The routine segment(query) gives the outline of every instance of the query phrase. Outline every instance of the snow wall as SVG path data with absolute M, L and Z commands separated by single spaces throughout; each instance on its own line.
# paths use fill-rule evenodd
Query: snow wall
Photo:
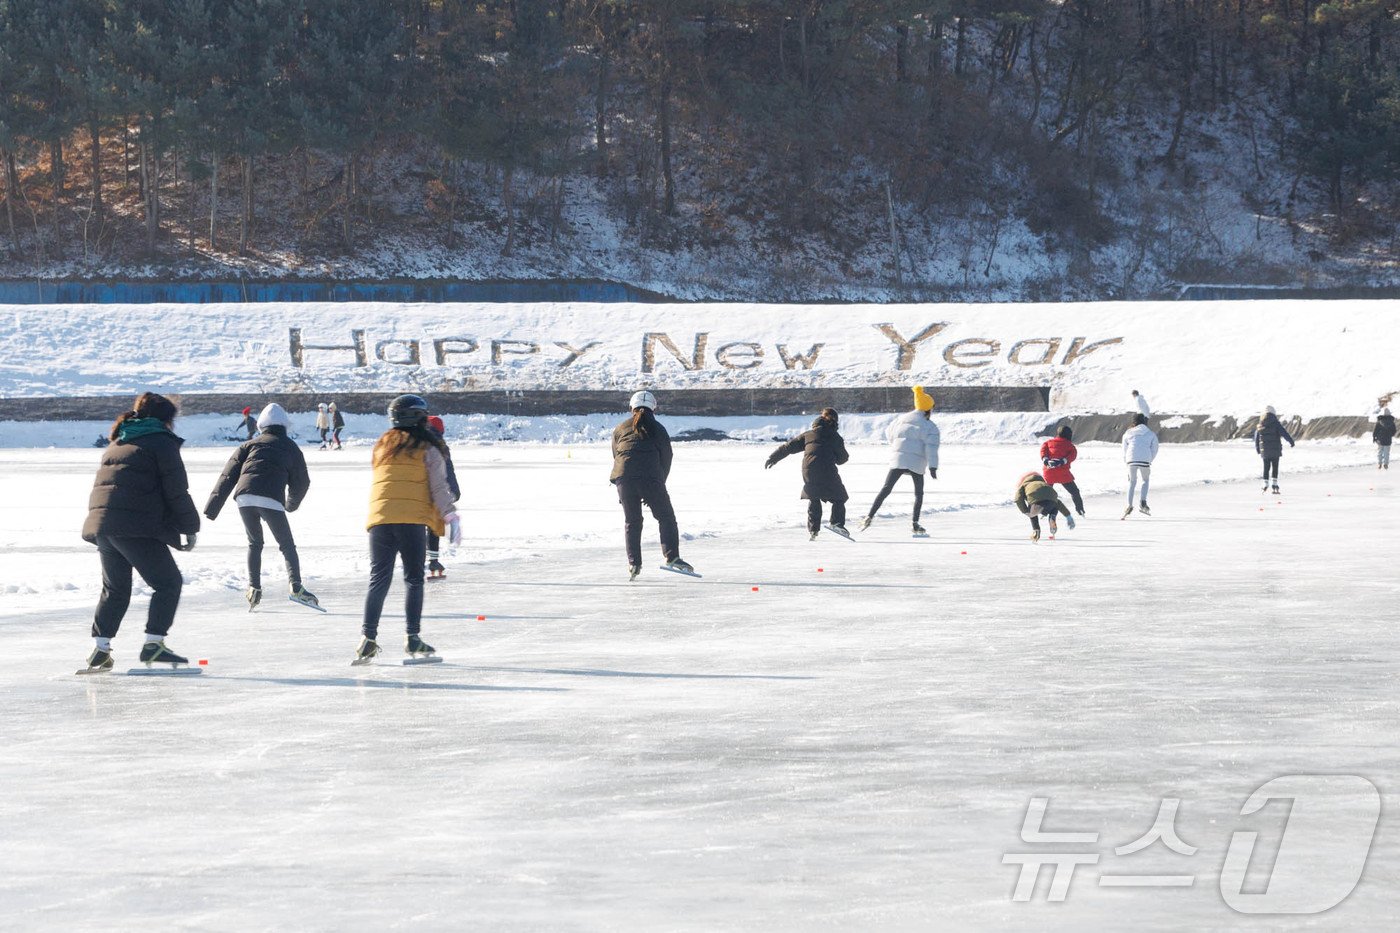
M 942 411 L 1045 412 L 1047 425 L 1074 416 L 1077 437 L 1115 436 L 1136 387 L 1149 398 L 1160 423 L 1186 440 L 1222 439 L 1246 430 L 1265 403 L 1313 435 L 1357 433 L 1383 400 L 1400 388 L 1400 302 L 1248 301 L 1005 305 L 814 305 L 595 303 L 295 303 L 0 306 L 0 420 L 108 418 L 128 397 L 147 388 L 181 396 L 185 411 L 233 411 L 274 398 L 299 411 L 334 396 L 347 411 L 381 411 L 385 398 L 408 390 L 428 394 L 441 411 L 559 414 L 624 409 L 626 393 L 646 386 L 663 395 L 663 409 L 690 414 L 793 414 L 833 404 L 847 411 L 889 411 L 907 407 L 909 385 L 931 386 Z M 39 400 L 67 399 L 60 412 Z

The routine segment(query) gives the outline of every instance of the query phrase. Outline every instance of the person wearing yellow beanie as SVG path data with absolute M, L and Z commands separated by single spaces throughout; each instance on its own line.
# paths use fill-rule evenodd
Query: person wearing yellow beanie
M 922 387 L 916 385 L 913 389 L 915 409 L 897 418 L 889 428 L 887 435 L 894 453 L 884 484 L 866 516 L 861 521 L 860 527 L 862 531 L 869 527 L 882 504 L 902 476 L 909 475 L 913 480 L 915 496 L 912 521 L 913 534 L 917 537 L 927 537 L 927 532 L 919 522 L 922 507 L 925 469 L 935 481 L 937 477 L 940 430 L 930 419 L 935 400 Z

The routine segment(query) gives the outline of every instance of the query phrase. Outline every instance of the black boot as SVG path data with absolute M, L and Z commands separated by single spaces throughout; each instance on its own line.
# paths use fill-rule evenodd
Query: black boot
M 188 659 L 177 654 L 167 648 L 162 640 L 157 642 L 148 642 L 143 645 L 139 658 L 140 662 L 149 666 L 155 663 L 169 664 L 175 666 L 188 665 Z

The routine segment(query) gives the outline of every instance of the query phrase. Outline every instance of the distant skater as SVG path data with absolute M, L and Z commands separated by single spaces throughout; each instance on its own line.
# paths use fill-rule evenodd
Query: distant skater
M 246 431 L 246 435 L 245 440 L 251 440 L 255 435 L 257 430 L 256 419 L 251 413 L 251 406 L 242 409 L 242 418 L 234 431 Z
M 333 400 L 329 405 L 329 413 L 331 420 L 332 440 L 336 450 L 342 450 L 341 433 L 345 426 L 344 418 L 338 409 L 336 404 Z
M 821 528 L 823 502 L 831 503 L 829 529 L 841 536 L 851 537 L 845 526 L 846 503 L 849 497 L 840 476 L 838 467 L 848 461 L 849 456 L 838 428 L 839 417 L 835 409 L 825 408 L 807 431 L 778 447 L 766 460 L 765 468 L 771 468 L 789 455 L 803 452 L 802 469 L 803 486 L 801 498 L 807 500 L 807 529 L 812 540 L 816 540 Z
M 1142 486 L 1137 509 L 1144 515 L 1152 515 L 1147 501 L 1152 463 L 1159 451 L 1159 438 L 1147 425 L 1148 416 L 1141 412 L 1133 417 L 1133 424 L 1123 436 L 1122 443 L 1124 460 L 1128 468 L 1129 478 L 1127 506 L 1121 518 L 1126 519 L 1133 511 L 1134 496 L 1140 478 Z
M 616 489 L 624 514 L 625 549 L 629 567 L 629 580 L 635 580 L 642 569 L 641 540 L 644 520 L 642 506 L 647 505 L 659 527 L 661 547 L 666 569 L 685 574 L 694 574 L 693 567 L 680 557 L 678 525 L 667 487 L 673 456 L 669 434 L 655 416 L 658 401 L 652 391 L 642 390 L 633 394 L 628 402 L 633 414 L 615 428 L 611 444 L 614 461 L 609 479 Z
M 1082 496 L 1072 473 L 1071 466 L 1077 457 L 1077 448 L 1072 442 L 1072 430 L 1070 425 L 1062 425 L 1054 438 L 1049 439 L 1041 445 L 1040 452 L 1044 481 L 1053 486 L 1057 484 L 1063 485 L 1073 501 L 1076 513 L 1082 517 L 1085 513 Z
M 391 426 L 377 441 L 372 453 L 373 473 L 367 525 L 371 565 L 362 626 L 363 637 L 353 664 L 368 664 L 380 651 L 377 634 L 384 603 L 391 586 L 396 560 L 402 563 L 405 586 L 406 653 L 412 657 L 434 656 L 436 650 L 421 639 L 426 543 L 425 527 L 435 535 L 447 535 L 454 546 L 461 541 L 460 524 L 447 481 L 445 443 L 427 427 L 428 404 L 421 396 L 405 395 L 393 399 L 388 410 Z
M 331 420 L 325 403 L 318 403 L 318 410 L 315 425 L 320 437 L 320 449 L 324 450 L 328 448 L 329 440 L 328 440 L 331 429 Z
M 298 509 L 309 488 L 310 480 L 304 457 L 299 447 L 287 435 L 291 419 L 278 403 L 269 403 L 256 418 L 261 433 L 255 438 L 242 444 L 230 458 L 207 500 L 203 515 L 211 521 L 216 520 L 228 498 L 232 495 L 245 530 L 248 542 L 247 564 L 248 586 L 245 595 L 251 612 L 259 606 L 262 596 L 261 569 L 264 544 L 263 525 L 270 530 L 282 554 L 287 573 L 290 600 L 315 608 L 320 608 L 317 598 L 302 585 L 299 557 L 287 515 Z
M 883 485 L 859 527 L 864 531 L 871 525 L 879 509 L 902 476 L 910 476 L 915 490 L 912 516 L 912 531 L 915 536 L 926 536 L 927 532 L 920 523 L 924 486 L 924 470 L 928 471 L 932 479 L 936 480 L 939 461 L 940 431 L 930 419 L 935 400 L 919 385 L 913 388 L 915 409 L 897 418 L 889 428 L 887 436 L 893 452 L 890 466 Z
M 444 455 L 446 475 L 454 504 L 460 499 L 461 494 L 449 447 L 445 441 L 445 424 L 439 416 L 433 415 L 428 417 L 428 428 L 443 442 L 442 449 Z M 427 534 L 427 572 L 429 578 L 445 578 L 445 567 L 440 561 L 440 536 L 428 529 Z
M 1131 393 L 1139 413 L 1149 420 L 1152 416 L 1151 409 L 1145 396 L 1141 395 L 1137 389 L 1132 389 Z
M 1396 422 L 1388 407 L 1384 407 L 1378 416 L 1373 431 L 1372 440 L 1377 445 L 1378 457 L 1378 469 L 1384 469 L 1388 470 L 1390 461 L 1390 451 L 1396 431 Z
M 1295 442 L 1279 419 L 1273 406 L 1267 406 L 1253 435 L 1256 452 L 1263 459 L 1263 491 L 1279 494 L 1278 474 L 1279 464 L 1282 454 L 1282 444 L 1285 440 L 1291 448 L 1295 446 Z
M 1038 542 L 1041 536 L 1040 516 L 1048 517 L 1050 538 L 1054 539 L 1058 531 L 1057 516 L 1063 514 L 1071 531 L 1075 526 L 1075 521 L 1069 510 L 1059 498 L 1053 486 L 1046 482 L 1040 474 L 1032 472 L 1024 475 L 1019 480 L 1014 500 L 1017 507 L 1023 514 L 1029 517 L 1032 528 L 1031 541 Z
M 102 588 L 91 632 L 96 644 L 84 673 L 99 673 L 113 669 L 112 644 L 131 600 L 133 571 L 138 572 L 152 592 L 139 660 L 146 664 L 186 665 L 188 660 L 167 648 L 164 642 L 174 620 L 184 581 L 170 549 L 188 551 L 194 548 L 201 520 L 189 493 L 187 475 L 180 451 L 183 440 L 172 432 L 177 406 L 159 394 L 147 392 L 138 397 L 130 410 L 115 419 L 90 496 L 89 511 L 82 530 L 83 539 L 97 546 L 102 572 Z

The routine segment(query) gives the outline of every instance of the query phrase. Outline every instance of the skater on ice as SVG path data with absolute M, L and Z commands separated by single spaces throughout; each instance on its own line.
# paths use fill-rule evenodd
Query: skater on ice
M 371 563 L 369 585 L 365 601 L 361 641 L 354 664 L 368 664 L 380 651 L 377 634 L 384 602 L 390 589 L 396 560 L 402 563 L 405 584 L 406 654 L 413 658 L 435 655 L 435 649 L 422 640 L 420 633 L 423 602 L 426 543 L 425 527 L 435 535 L 447 535 L 451 544 L 460 544 L 462 530 L 447 480 L 445 443 L 427 427 L 428 404 L 421 396 L 405 395 L 393 399 L 388 410 L 391 426 L 377 441 L 372 453 L 373 473 L 367 525 Z
M 251 413 L 251 406 L 242 409 L 242 417 L 234 432 L 246 431 L 246 437 L 242 440 L 250 440 L 255 436 L 257 429 L 256 420 Z
M 849 457 L 843 439 L 838 431 L 839 419 L 835 409 L 825 407 L 809 430 L 778 447 L 766 460 L 764 469 L 769 469 L 789 455 L 803 453 L 802 468 L 803 487 L 801 498 L 808 501 L 807 526 L 811 539 L 815 540 L 820 532 L 823 502 L 831 503 L 829 530 L 849 539 L 851 535 L 845 527 L 846 502 L 849 498 L 837 468 L 848 461 Z
M 314 608 L 320 608 L 317 598 L 303 587 L 299 557 L 287 515 L 296 511 L 308 491 L 310 480 L 304 457 L 297 444 L 287 437 L 291 419 L 278 403 L 270 403 L 261 412 L 256 420 L 261 433 L 255 438 L 242 444 L 229 459 L 206 503 L 204 516 L 215 521 L 231 494 L 237 507 L 248 539 L 247 569 L 248 585 L 245 595 L 251 612 L 258 607 L 262 599 L 261 567 L 264 542 L 263 525 L 268 527 L 281 552 L 288 576 L 290 600 Z
M 331 421 L 332 441 L 333 439 L 334 449 L 338 450 L 342 449 L 341 433 L 345 426 L 344 418 L 338 409 L 336 404 L 333 400 L 329 405 L 328 409 Z
M 913 480 L 914 500 L 912 514 L 912 534 L 917 537 L 926 537 L 927 533 L 920 523 L 924 486 L 924 470 L 928 471 L 931 478 L 937 480 L 940 439 L 939 429 L 931 420 L 931 412 L 935 405 L 934 400 L 920 385 L 913 388 L 914 409 L 896 419 L 888 430 L 887 438 L 892 449 L 892 459 L 883 485 L 866 515 L 860 523 L 861 530 L 867 529 L 873 521 L 879 509 L 900 478 L 907 475 Z
M 454 504 L 460 499 L 460 489 L 449 447 L 445 441 L 445 424 L 439 416 L 433 415 L 428 418 L 429 429 L 443 442 L 442 449 L 444 455 L 447 479 Z M 445 577 L 445 567 L 440 561 L 440 536 L 428 529 L 427 534 L 427 571 L 429 579 L 440 579 Z
M 1385 407 L 1381 411 L 1376 420 L 1372 436 L 1373 443 L 1377 444 L 1378 468 L 1388 470 L 1390 459 L 1390 450 L 1396 431 L 1395 419 L 1392 415 L 1389 408 Z
M 326 403 L 318 403 L 318 410 L 315 425 L 320 437 L 320 449 L 324 450 L 328 448 L 329 442 L 329 435 L 332 423 L 328 412 Z
M 1146 398 L 1137 391 L 1139 390 L 1133 389 L 1131 393 L 1139 413 L 1149 420 L 1152 415 L 1150 407 Z
M 82 539 L 97 546 L 103 584 L 92 627 L 95 646 L 84 673 L 112 670 L 112 642 L 119 629 L 131 599 L 133 571 L 138 572 L 152 592 L 148 608 L 144 643 L 138 659 L 144 664 L 186 665 L 188 660 L 170 650 L 163 642 L 174 620 L 183 585 L 182 574 L 170 550 L 193 550 L 200 525 L 200 516 L 189 493 L 187 475 L 180 449 L 184 441 L 172 432 L 177 406 L 159 394 L 147 392 L 137 398 L 131 410 L 116 418 L 90 494 L 89 511 L 82 530 Z
M 1263 459 L 1263 491 L 1279 495 L 1278 472 L 1279 464 L 1282 454 L 1282 444 L 1285 440 L 1291 448 L 1295 446 L 1295 442 L 1279 419 L 1273 406 L 1266 406 L 1253 435 L 1253 439 L 1256 452 Z
M 1137 508 L 1144 515 L 1152 515 L 1147 500 L 1151 469 L 1151 465 L 1159 451 L 1159 438 L 1147 425 L 1148 415 L 1139 412 L 1133 419 L 1132 425 L 1124 434 L 1122 444 L 1124 461 L 1128 468 L 1129 480 L 1127 495 L 1127 506 L 1122 517 L 1126 519 L 1134 510 L 1133 504 L 1139 481 L 1141 481 L 1141 489 Z
M 1082 496 L 1072 473 L 1071 466 L 1077 457 L 1077 449 L 1072 440 L 1072 427 L 1067 424 L 1061 426 L 1054 437 L 1047 440 L 1041 445 L 1040 452 L 1044 481 L 1052 486 L 1063 485 L 1071 497 L 1077 515 L 1083 517 L 1085 513 Z
M 1058 532 L 1057 517 L 1062 513 L 1070 530 L 1074 529 L 1075 521 L 1069 510 L 1060 499 L 1053 486 L 1047 483 L 1039 473 L 1024 474 L 1019 481 L 1014 499 L 1017 508 L 1030 519 L 1032 530 L 1031 541 L 1038 542 L 1041 536 L 1040 516 L 1048 516 L 1049 539 L 1053 540 Z
M 680 557 L 678 525 L 667 487 L 673 456 L 669 434 L 655 416 L 658 402 L 653 392 L 642 390 L 633 394 L 628 402 L 633 414 L 615 428 L 611 443 L 613 462 L 610 481 L 615 486 L 624 514 L 625 549 L 629 567 L 629 580 L 635 580 L 641 571 L 641 538 L 644 520 L 641 506 L 646 503 L 658 524 L 665 569 L 694 576 L 693 567 Z

